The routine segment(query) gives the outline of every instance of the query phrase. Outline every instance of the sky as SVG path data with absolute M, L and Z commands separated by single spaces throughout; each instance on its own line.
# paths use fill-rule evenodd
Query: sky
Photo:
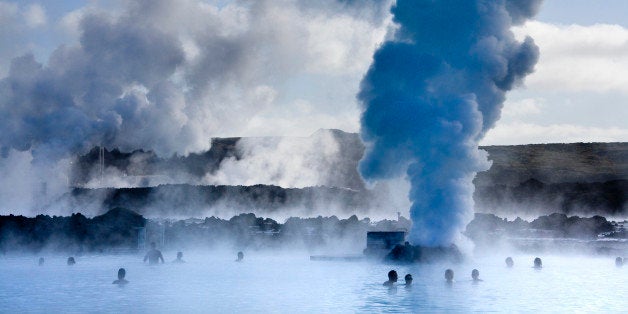
M 500 121 L 495 128 L 489 132 L 484 140 L 483 144 L 514 144 L 560 142 L 624 142 L 628 140 L 628 39 L 628 22 L 623 13 L 628 11 L 628 2 L 619 0 L 592 1 L 578 0 L 545 0 L 536 20 L 516 29 L 515 34 L 519 36 L 527 34 L 534 38 L 540 49 L 540 59 L 535 72 L 528 77 L 524 86 L 510 93 Z
M 18 1 L 0 0 L 0 80 L 13 81 L 23 79 L 33 86 L 48 86 L 58 94 L 57 88 L 73 90 L 57 99 L 71 99 L 69 107 L 51 100 L 50 108 L 59 108 L 63 114 L 74 114 L 73 107 L 78 106 L 84 110 L 69 122 L 69 130 L 84 126 L 90 131 L 71 145 L 106 141 L 123 149 L 146 148 L 165 154 L 199 151 L 208 148 L 210 136 L 306 136 L 321 128 L 335 128 L 350 132 L 359 132 L 360 109 L 356 97 L 362 79 L 372 61 L 373 53 L 395 26 L 391 24 L 388 1 L 323 0 L 316 2 L 299 0 L 255 1 L 207 1 L 193 0 L 171 1 Z M 560 142 L 628 142 L 628 21 L 622 13 L 628 12 L 628 2 L 619 0 L 545 0 L 536 19 L 513 29 L 517 38 L 532 37 L 540 50 L 540 58 L 533 73 L 519 86 L 509 93 L 499 121 L 482 141 L 482 145 L 499 145 Z M 5 104 L 24 106 L 20 114 L 38 114 L 44 109 L 36 103 L 42 99 L 37 88 L 26 88 L 20 97 L 13 95 Z M 35 142 L 41 143 L 68 134 L 52 129 L 37 135 Z M 22 78 L 17 73 L 40 67 L 45 73 Z M 125 54 L 142 56 L 128 61 Z M 15 134 L 30 134 L 28 130 L 17 130 Z

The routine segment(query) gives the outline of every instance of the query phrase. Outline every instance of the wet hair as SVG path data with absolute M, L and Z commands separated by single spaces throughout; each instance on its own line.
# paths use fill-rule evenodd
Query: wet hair
M 534 260 L 534 267 L 537 268 L 541 268 L 542 266 L 542 260 L 538 257 L 537 256 Z
M 617 257 L 615 260 L 615 262 L 616 266 L 620 267 L 623 266 L 624 261 L 623 260 L 621 257 Z
M 394 270 L 390 270 L 388 273 L 388 275 L 389 281 L 396 282 L 398 280 L 398 276 L 396 271 Z
M 449 269 L 448 268 L 445 272 L 445 277 L 447 281 L 452 281 L 454 277 L 454 273 L 453 270 Z
M 478 279 L 479 275 L 479 271 L 477 269 L 473 269 L 471 275 L 473 279 Z
M 410 274 L 406 274 L 404 278 L 404 279 L 406 282 L 407 283 L 411 283 L 413 280 L 412 275 Z
M 126 272 L 124 268 L 120 268 L 118 271 L 118 279 L 124 279 L 126 274 Z
M 513 259 L 511 257 L 507 257 L 505 260 L 506 265 L 509 267 L 513 267 L 514 263 Z

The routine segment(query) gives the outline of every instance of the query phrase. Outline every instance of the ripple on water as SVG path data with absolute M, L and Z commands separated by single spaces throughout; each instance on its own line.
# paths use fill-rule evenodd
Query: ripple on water
M 270 312 L 293 313 L 332 312 L 363 312 L 476 311 L 480 312 L 503 311 L 532 311 L 555 312 L 573 311 L 596 312 L 621 312 L 627 309 L 626 287 L 628 267 L 616 268 L 612 258 L 573 257 L 549 256 L 543 258 L 544 269 L 538 271 L 531 268 L 533 256 L 515 256 L 515 267 L 511 269 L 505 267 L 502 256 L 483 257 L 470 260 L 460 265 L 439 264 L 398 266 L 367 262 L 310 262 L 306 254 L 268 254 L 249 252 L 244 262 L 236 264 L 232 255 L 186 253 L 187 264 L 167 264 L 153 267 L 144 265 L 141 256 L 81 256 L 75 266 L 66 266 L 64 257 L 47 257 L 44 267 L 37 266 L 37 257 L 0 257 L 0 308 L 7 312 L 178 312 L 251 313 Z M 390 269 L 396 269 L 401 279 L 397 288 L 392 290 L 382 286 Z M 120 266 L 126 268 L 129 285 L 120 288 L 111 284 Z M 443 273 L 448 267 L 455 271 L 455 282 L 450 285 L 445 283 Z M 407 290 L 402 284 L 405 273 L 412 273 L 414 280 L 412 288 Z M 473 283 L 470 276 L 472 268 L 478 268 L 483 282 Z

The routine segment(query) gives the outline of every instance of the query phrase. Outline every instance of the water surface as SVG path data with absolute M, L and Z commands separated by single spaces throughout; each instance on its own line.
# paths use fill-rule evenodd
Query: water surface
M 234 262 L 235 254 L 185 253 L 186 264 L 167 263 L 159 266 L 143 265 L 141 255 L 98 255 L 77 257 L 77 265 L 67 266 L 65 256 L 47 256 L 45 266 L 37 266 L 37 256 L 0 257 L 0 307 L 3 312 L 130 312 L 138 313 L 187 312 L 222 313 L 287 313 L 424 312 L 445 311 L 468 312 L 514 311 L 533 312 L 621 312 L 628 310 L 628 267 L 616 268 L 611 257 L 543 256 L 543 270 L 531 269 L 533 255 L 514 256 L 515 266 L 511 270 L 505 267 L 504 256 L 487 256 L 473 258 L 460 265 L 446 264 L 397 266 L 365 261 L 357 262 L 311 262 L 307 253 L 277 254 L 247 252 L 243 263 Z M 390 269 L 397 269 L 401 283 L 393 290 L 382 286 Z M 126 267 L 129 284 L 123 287 L 113 285 L 119 267 Z M 443 275 L 445 268 L 453 268 L 456 282 L 446 285 Z M 405 273 L 411 273 L 415 279 L 412 288 L 406 289 L 402 284 Z M 471 283 L 470 273 L 473 268 L 479 269 L 483 282 Z M 174 259 L 175 253 L 166 251 L 167 262 Z

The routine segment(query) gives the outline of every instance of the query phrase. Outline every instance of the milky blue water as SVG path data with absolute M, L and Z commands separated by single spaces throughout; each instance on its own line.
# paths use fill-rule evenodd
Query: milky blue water
M 396 266 L 372 262 L 312 262 L 306 253 L 267 253 L 247 252 L 243 263 L 234 262 L 235 254 L 185 253 L 186 264 L 143 265 L 141 255 L 98 255 L 77 257 L 77 265 L 66 266 L 66 257 L 47 256 L 45 266 L 37 266 L 37 256 L 0 257 L 0 312 L 62 312 L 66 313 L 103 312 L 162 313 L 185 312 L 222 313 L 273 313 L 438 312 L 446 311 L 461 312 L 624 312 L 628 311 L 628 266 L 617 268 L 612 257 L 542 256 L 544 267 L 541 271 L 531 268 L 534 256 L 526 255 L 514 256 L 516 266 L 509 270 L 504 263 L 505 256 L 497 255 L 472 258 L 460 265 L 445 264 Z M 405 273 L 412 273 L 414 285 L 408 290 L 401 284 L 392 290 L 382 286 L 390 269 L 397 269 L 402 284 Z M 113 285 L 119 267 L 126 267 L 129 284 L 123 287 Z M 445 268 L 454 269 L 456 282 L 446 285 L 443 275 Z M 470 273 L 473 268 L 479 269 L 483 282 L 471 283 Z M 166 252 L 167 261 L 174 259 L 176 253 Z

